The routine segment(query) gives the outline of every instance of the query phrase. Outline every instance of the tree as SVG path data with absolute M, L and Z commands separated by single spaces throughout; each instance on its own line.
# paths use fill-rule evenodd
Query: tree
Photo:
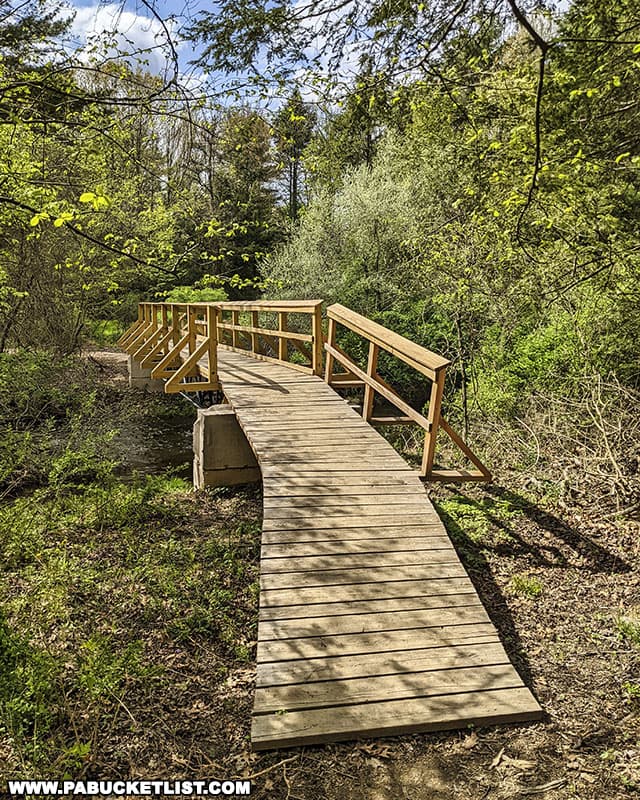
M 309 104 L 303 103 L 299 90 L 296 88 L 284 106 L 280 109 L 275 118 L 274 125 L 277 147 L 288 171 L 288 209 L 290 218 L 295 221 L 298 216 L 298 212 L 300 189 L 300 163 L 302 154 L 305 148 L 310 142 L 317 119 L 315 112 Z
M 280 225 L 277 214 L 274 181 L 278 173 L 271 142 L 271 127 L 262 115 L 254 111 L 240 109 L 228 113 L 222 122 L 218 144 L 220 155 L 220 167 L 214 177 L 218 205 L 214 217 L 209 223 L 208 232 L 218 249 L 219 265 L 218 270 L 230 276 L 237 272 L 242 278 L 253 279 L 257 273 L 257 262 L 278 238 Z

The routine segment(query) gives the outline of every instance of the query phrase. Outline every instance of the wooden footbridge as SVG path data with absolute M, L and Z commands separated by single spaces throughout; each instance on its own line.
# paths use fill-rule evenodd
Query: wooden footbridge
M 260 464 L 264 489 L 256 691 L 252 727 L 252 746 L 259 749 L 538 719 L 542 710 L 509 661 L 497 633 L 424 490 L 419 475 L 432 481 L 490 480 L 488 470 L 440 414 L 447 360 L 338 304 L 327 308 L 328 330 L 324 336 L 320 301 L 183 304 L 144 303 L 140 306 L 138 319 L 119 342 L 137 364 L 165 382 L 165 392 L 216 391 L 230 404 Z M 426 377 L 430 390 L 425 414 L 407 403 L 379 373 L 381 358 L 396 358 Z M 420 474 L 409 466 L 373 426 L 411 423 L 424 428 L 425 444 Z M 472 469 L 436 468 L 436 435 L 446 433 L 472 464 Z M 337 393 L 345 389 L 363 391 L 361 409 L 357 410 Z M 378 396 L 397 412 L 377 413 Z

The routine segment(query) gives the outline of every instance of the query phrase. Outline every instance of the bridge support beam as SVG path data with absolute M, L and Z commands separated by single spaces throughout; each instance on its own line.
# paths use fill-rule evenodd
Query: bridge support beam
M 193 444 L 194 454 L 193 479 L 195 488 L 231 486 L 261 481 L 261 473 L 254 454 L 239 424 L 232 408 L 227 405 L 219 405 L 206 409 L 200 409 L 193 430 Z
M 140 363 L 135 360 L 132 356 L 129 356 L 128 362 L 129 384 L 130 388 L 146 389 L 153 392 L 164 392 L 164 381 L 151 378 L 151 369 L 141 367 Z

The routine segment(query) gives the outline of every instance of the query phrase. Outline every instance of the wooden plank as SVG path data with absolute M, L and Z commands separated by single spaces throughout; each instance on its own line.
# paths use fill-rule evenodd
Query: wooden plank
M 282 300 L 272 301 L 268 300 L 260 301 L 230 301 L 216 302 L 216 306 L 222 310 L 226 310 L 276 312 L 281 308 L 290 313 L 303 313 L 312 314 L 318 306 L 322 306 L 323 300 Z
M 291 452 L 297 450 L 304 453 L 309 452 L 313 453 L 330 451 L 334 452 L 344 450 L 346 446 L 349 450 L 370 451 L 377 455 L 393 455 L 401 457 L 385 440 L 368 436 L 366 432 L 356 431 L 351 435 L 324 437 L 320 434 L 311 432 L 298 436 L 292 435 L 291 441 L 280 432 L 276 435 L 271 434 L 265 436 L 249 428 L 248 433 L 253 441 L 270 451 L 280 452 L 287 451 Z
M 285 559 L 308 556 L 341 555 L 348 553 L 377 553 L 390 555 L 394 553 L 428 551 L 442 549 L 453 549 L 449 539 L 445 534 L 440 535 L 406 538 L 374 538 L 355 540 L 346 540 L 339 538 L 329 541 L 318 541 L 282 544 L 263 544 L 261 550 L 261 558 L 263 562 L 267 559 Z
M 327 681 L 275 687 L 260 687 L 256 690 L 254 714 L 275 713 L 284 708 L 288 712 L 311 708 L 339 708 L 356 704 L 413 698 L 444 697 L 462 692 L 471 693 L 502 689 L 515 689 L 523 686 L 522 681 L 513 667 L 509 664 L 436 671 L 430 671 Z
M 370 425 L 377 426 L 412 425 L 416 423 L 411 417 L 405 416 L 373 416 L 369 418 Z
M 328 658 L 366 653 L 386 653 L 396 650 L 421 649 L 427 647 L 447 647 L 452 645 L 475 644 L 484 642 L 495 643 L 499 641 L 495 628 L 489 623 L 475 623 L 467 625 L 461 624 L 444 630 L 438 626 L 434 627 L 369 633 L 322 636 L 261 642 L 257 643 L 257 657 L 260 662 L 269 662 L 323 657 Z
M 312 425 L 302 430 L 291 430 L 287 432 L 287 436 L 283 437 L 283 429 L 276 431 L 266 430 L 260 430 L 253 426 L 248 426 L 252 439 L 267 446 L 281 447 L 294 445 L 298 447 L 341 447 L 352 443 L 357 446 L 364 443 L 378 445 L 383 444 L 389 446 L 385 440 L 374 433 L 359 427 L 355 427 L 345 432 L 344 428 L 336 428 L 329 430 L 319 430 Z
M 423 486 L 416 487 L 413 483 L 386 484 L 362 483 L 342 485 L 338 484 L 319 484 L 313 481 L 305 482 L 301 480 L 283 480 L 273 484 L 267 484 L 263 489 L 263 496 L 265 500 L 278 500 L 282 502 L 295 502 L 299 500 L 303 501 L 308 497 L 325 497 L 340 502 L 349 502 L 349 498 L 358 498 L 364 502 L 368 498 L 382 498 L 381 502 L 396 502 L 396 497 L 421 497 L 426 496 Z M 380 494 L 380 487 L 384 487 L 386 497 Z
M 365 569 L 370 568 L 374 569 L 398 566 L 439 564 L 448 563 L 458 559 L 451 545 L 446 544 L 441 549 L 434 548 L 412 551 L 390 552 L 386 551 L 362 554 L 350 552 L 314 555 L 284 558 L 268 558 L 261 554 L 261 575 L 304 572 L 322 570 Z
M 397 516 L 385 514 L 377 516 L 354 516 L 338 518 L 333 518 L 324 516 L 314 517 L 304 521 L 289 519 L 272 519 L 264 520 L 263 531 L 292 530 L 316 530 L 328 528 L 337 529 L 345 529 L 366 527 L 377 528 L 396 525 L 400 521 Z M 436 523 L 437 517 L 425 512 L 424 514 L 412 515 L 402 515 L 402 525 L 413 526 L 425 525 L 431 520 Z
M 467 592 L 458 591 L 448 594 L 436 594 L 428 596 L 371 599 L 365 600 L 352 600 L 344 602 L 322 602 L 313 604 L 261 607 L 259 611 L 259 621 L 304 619 L 309 620 L 339 616 L 347 616 L 366 615 L 389 611 L 402 611 L 456 608 L 460 606 L 482 605 L 473 588 L 468 588 Z
M 543 714 L 528 689 L 516 688 L 442 696 L 406 699 L 377 703 L 343 706 L 338 714 L 331 709 L 320 709 L 277 714 L 260 715 L 253 718 L 251 737 L 254 749 L 267 749 L 274 746 L 287 747 L 357 738 L 361 736 L 385 736 L 460 728 L 470 725 L 494 724 L 539 719 Z
M 406 629 L 416 629 L 478 623 L 488 624 L 490 620 L 484 608 L 481 604 L 453 608 L 421 609 L 413 610 L 342 615 L 333 617 L 331 621 L 331 635 L 355 634 L 396 631 Z M 324 619 L 316 617 L 309 619 L 295 619 L 271 621 L 259 621 L 258 636 L 260 641 L 299 639 L 326 635 L 327 627 Z
M 389 652 L 382 655 L 378 653 L 352 655 L 347 658 L 328 659 L 321 657 L 311 659 L 260 663 L 257 668 L 256 684 L 260 687 L 302 684 L 307 682 L 357 678 L 372 675 L 393 675 L 434 670 L 452 669 L 463 665 L 479 667 L 508 663 L 508 658 L 502 645 L 497 641 L 492 643 L 484 642 L 473 644 L 454 645 L 446 647 L 422 648 Z
M 340 452 L 337 448 L 327 452 L 279 452 L 255 449 L 261 465 L 268 466 L 282 464 L 291 465 L 292 472 L 296 472 L 294 468 L 306 465 L 310 467 L 320 466 L 326 469 L 334 465 L 338 455 L 340 470 L 362 470 L 363 466 L 378 470 L 393 467 L 402 470 L 410 469 L 400 457 L 394 454 L 379 453 L 368 450 L 360 451 L 354 448 L 348 448 L 348 456 L 340 457 Z
M 266 462 L 261 465 L 263 478 L 278 478 L 287 477 L 296 478 L 306 476 L 315 476 L 319 483 L 323 483 L 325 477 L 343 477 L 360 478 L 370 476 L 404 475 L 408 476 L 415 475 L 415 471 L 409 467 L 386 463 L 368 463 L 365 468 L 364 465 L 340 464 L 338 468 L 330 469 L 330 462 L 319 462 L 306 464 L 302 463 L 288 465 L 281 463 L 272 463 Z
M 282 404 L 271 406 L 245 404 L 234 398 L 233 393 L 229 393 L 233 402 L 241 412 L 242 420 L 249 424 L 284 422 L 290 419 L 300 422 L 317 419 L 334 424 L 340 423 L 343 418 L 352 421 L 357 421 L 361 427 L 366 428 L 366 424 L 351 406 L 339 398 L 333 401 L 330 410 L 332 415 L 327 418 L 327 411 L 328 407 L 311 405 L 306 408 L 302 406 L 285 411 Z
M 272 397 L 260 397 L 255 394 L 250 398 L 239 398 L 234 394 L 233 401 L 235 405 L 241 405 L 244 413 L 245 409 L 255 408 L 260 409 L 260 416 L 264 416 L 268 410 L 272 410 L 286 418 L 287 414 L 286 409 L 298 410 L 304 412 L 308 411 L 310 402 L 313 402 L 316 412 L 330 412 L 332 408 L 343 409 L 346 405 L 340 398 L 327 396 L 315 396 L 311 394 L 308 398 L 301 395 L 283 394 Z
M 420 579 L 397 581 L 383 581 L 365 584 L 345 584 L 332 587 L 330 597 L 333 602 L 343 602 L 431 596 L 453 593 L 475 592 L 473 585 L 467 576 L 458 578 Z M 326 586 L 305 588 L 262 590 L 260 597 L 260 607 L 264 607 L 326 603 L 328 598 Z
M 298 488 L 308 493 L 309 489 L 315 490 L 318 494 L 335 492 L 338 494 L 342 492 L 348 494 L 360 488 L 370 490 L 375 490 L 379 487 L 393 487 L 393 491 L 403 492 L 409 490 L 413 493 L 419 489 L 424 495 L 424 487 L 414 470 L 407 473 L 376 472 L 365 475 L 347 475 L 324 474 L 319 479 L 314 476 L 284 476 L 276 482 L 268 482 L 264 488 L 265 494 L 272 495 L 285 491 Z
M 294 391 L 300 388 L 316 388 L 322 391 L 326 390 L 327 386 L 315 376 L 301 373 L 287 371 L 287 375 L 280 376 L 276 382 L 269 373 L 269 380 L 264 380 L 254 369 L 248 370 L 241 366 L 237 368 L 229 368 L 229 364 L 224 364 L 221 368 L 224 376 L 225 384 L 231 390 L 241 392 L 246 390 L 250 384 L 258 389 L 278 386 L 283 390 Z
M 294 490 L 293 494 L 290 492 L 285 495 L 275 495 L 271 494 L 263 496 L 263 504 L 265 511 L 285 508 L 290 509 L 299 509 L 325 507 L 350 507 L 399 505 L 403 507 L 424 503 L 423 508 L 431 511 L 431 507 L 424 493 L 417 490 L 387 495 L 370 491 L 368 493 L 356 494 L 317 493 L 313 492 L 307 495 L 302 495 Z
M 411 366 L 431 377 L 434 372 L 446 368 L 451 362 L 447 359 L 378 324 L 355 312 L 339 304 L 333 304 L 326 309 L 328 317 L 345 326 L 374 343 L 384 350 L 399 358 Z
M 231 377 L 228 372 L 224 372 L 226 379 L 226 384 L 228 388 L 233 390 L 235 396 L 245 398 L 252 398 L 255 393 L 268 396 L 271 392 L 283 395 L 314 394 L 318 396 L 330 397 L 343 402 L 347 402 L 338 395 L 320 379 L 315 376 L 301 374 L 298 380 L 275 379 L 270 373 L 266 381 L 252 372 L 244 373 L 238 370 L 239 374 Z
M 293 387 L 285 387 L 280 384 L 273 386 L 257 387 L 249 393 L 245 390 L 237 390 L 226 382 L 226 389 L 234 400 L 249 416 L 256 405 L 265 409 L 278 409 L 284 400 L 311 401 L 310 411 L 315 409 L 315 400 L 324 402 L 329 401 L 339 407 L 350 409 L 349 405 L 341 398 L 329 390 L 324 392 L 320 387 L 311 386 L 307 388 Z
M 328 416 L 324 405 L 319 407 L 294 409 L 290 407 L 278 414 L 269 414 L 270 409 L 261 409 L 251 418 L 245 416 L 242 410 L 242 423 L 256 434 L 266 439 L 276 439 L 284 433 L 290 434 L 298 440 L 304 440 L 309 437 L 317 439 L 326 438 L 342 439 L 343 443 L 350 440 L 352 436 L 365 438 L 370 441 L 382 442 L 392 449 L 392 445 L 376 431 L 360 419 L 350 407 L 332 408 Z
M 354 568 L 341 568 L 326 570 L 264 574 L 260 576 L 260 590 L 267 590 L 310 587 L 332 587 L 346 584 L 357 585 L 393 581 L 414 581 L 417 574 L 423 579 L 435 579 L 464 577 L 466 572 L 453 552 L 451 552 L 451 560 L 440 563 L 420 565 L 419 569 L 413 566 L 390 566 L 370 567 L 366 569 Z
M 357 417 L 353 412 L 346 410 L 342 413 L 331 412 L 331 424 L 329 424 L 325 413 L 288 413 L 268 414 L 259 412 L 252 418 L 245 414 L 243 409 L 240 414 L 240 423 L 245 429 L 261 434 L 266 433 L 272 435 L 291 432 L 303 434 L 314 431 L 322 432 L 339 431 L 348 436 L 352 430 L 363 432 L 365 423 L 357 421 Z M 237 407 L 231 402 L 232 407 L 237 411 Z
M 458 470 L 454 469 L 432 469 L 427 476 L 429 480 L 433 480 L 448 483 L 477 482 L 486 482 L 491 479 L 484 473 L 480 471 L 473 471 L 462 469 Z
M 263 525 L 262 544 L 281 544 L 297 542 L 340 542 L 365 540 L 370 541 L 376 537 L 385 538 L 393 537 L 399 540 L 419 536 L 442 536 L 447 534 L 439 518 L 435 517 L 419 525 L 411 524 L 404 525 L 396 520 L 394 525 L 372 525 L 365 527 L 356 527 L 347 529 L 334 527 L 285 529 L 265 530 Z
M 406 501 L 396 505 L 387 503 L 357 504 L 342 503 L 338 504 L 322 502 L 326 498 L 318 497 L 310 505 L 280 506 L 270 504 L 265 506 L 265 515 L 269 520 L 284 519 L 301 519 L 316 518 L 321 514 L 324 518 L 333 517 L 347 518 L 351 516 L 386 516 L 389 512 L 404 516 L 425 514 L 430 515 L 434 513 L 432 508 L 423 498 L 410 502 Z
M 250 431 L 247 436 L 264 450 L 265 458 L 273 455 L 274 459 L 283 455 L 293 457 L 303 458 L 308 456 L 314 459 L 329 455 L 333 458 L 338 457 L 338 464 L 342 463 L 344 459 L 349 460 L 356 456 L 359 460 L 362 455 L 368 455 L 373 460 L 388 459 L 405 463 L 401 456 L 385 443 L 365 440 L 348 442 L 344 440 L 342 444 L 331 444 L 313 443 L 297 445 L 283 442 L 280 446 L 260 444 L 260 440 L 255 440 Z

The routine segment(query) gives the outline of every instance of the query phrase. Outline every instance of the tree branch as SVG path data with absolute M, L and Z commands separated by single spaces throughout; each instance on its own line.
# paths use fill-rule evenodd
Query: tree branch
M 67 221 L 64 226 L 77 236 L 89 241 L 103 249 L 129 259 L 135 263 L 146 268 L 154 268 L 166 274 L 173 275 L 174 271 L 145 261 L 130 253 L 107 243 L 87 233 L 72 223 Z M 0 202 L 30 212 L 33 216 L 39 213 L 38 209 L 13 198 L 5 196 L 0 196 Z

